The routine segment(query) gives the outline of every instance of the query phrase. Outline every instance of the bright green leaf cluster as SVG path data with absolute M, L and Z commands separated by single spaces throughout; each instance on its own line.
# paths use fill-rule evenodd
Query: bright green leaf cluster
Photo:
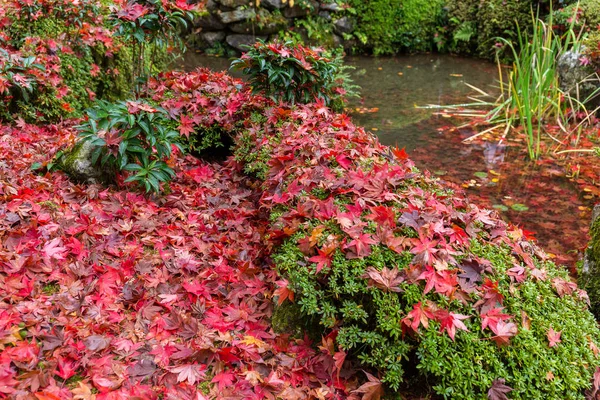
M 127 171 L 131 173 L 125 182 L 136 182 L 143 186 L 147 192 L 159 192 L 161 183 L 169 182 L 175 175 L 173 169 L 166 163 L 171 157 L 173 147 L 183 150 L 179 142 L 179 132 L 174 129 L 175 123 L 162 108 L 152 106 L 142 101 L 134 101 L 111 103 L 100 101 L 91 109 L 87 112 L 89 117 L 87 122 L 79 126 L 81 141 L 89 143 L 95 147 L 92 154 L 92 162 L 110 166 L 122 171 Z

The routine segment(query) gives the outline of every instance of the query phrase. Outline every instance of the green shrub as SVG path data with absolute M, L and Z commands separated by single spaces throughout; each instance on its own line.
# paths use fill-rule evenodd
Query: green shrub
M 249 77 L 250 84 L 254 93 L 260 93 L 277 101 L 293 103 L 307 103 L 319 100 L 327 106 L 341 106 L 346 91 L 343 86 L 344 79 L 339 79 L 343 60 L 338 55 L 327 59 L 323 49 L 313 49 L 288 41 L 283 43 L 278 41 L 269 44 L 259 41 L 238 59 L 233 62 L 231 67 L 240 70 Z M 350 76 L 344 75 L 345 81 L 348 82 Z
M 432 49 L 434 44 L 434 35 L 439 27 L 443 25 L 443 12 L 444 0 L 404 0 L 400 1 L 394 0 L 378 0 L 372 1 L 350 0 L 348 12 L 357 19 L 357 26 L 353 34 L 362 44 L 376 55 L 394 54 L 403 51 L 427 51 Z
M 447 4 L 450 40 L 449 49 L 453 51 L 464 52 L 472 52 L 482 57 L 493 58 L 497 51 L 496 45 L 498 36 L 510 40 L 517 40 L 517 24 L 523 31 L 528 31 L 532 21 L 531 16 L 532 9 L 535 14 L 538 2 L 526 0 L 490 0 L 486 1 L 474 0 L 448 0 Z M 501 56 L 510 58 L 512 54 L 501 54 Z
M 175 129 L 176 125 L 165 110 L 142 101 L 132 101 L 113 103 L 98 101 L 93 108 L 87 111 L 88 120 L 78 128 L 82 142 L 87 142 L 96 148 L 92 151 L 92 162 L 115 169 L 132 173 L 124 182 L 136 182 L 143 186 L 147 192 L 159 192 L 161 183 L 169 182 L 174 177 L 174 171 L 167 163 L 171 157 L 173 147 L 183 150 L 178 142 L 179 134 Z

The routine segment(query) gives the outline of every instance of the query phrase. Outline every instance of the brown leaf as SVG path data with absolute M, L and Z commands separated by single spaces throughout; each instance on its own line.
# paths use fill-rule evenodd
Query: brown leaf
M 383 395 L 383 386 L 381 381 L 372 375 L 367 372 L 364 372 L 369 380 L 351 393 L 356 393 L 363 394 L 361 400 L 380 400 Z
M 403 291 L 399 286 L 405 279 L 400 272 L 396 266 L 392 269 L 384 268 L 380 271 L 373 267 L 368 267 L 365 273 L 362 277 L 370 280 L 369 285 L 373 284 L 376 287 L 385 291 L 396 292 L 401 292 Z

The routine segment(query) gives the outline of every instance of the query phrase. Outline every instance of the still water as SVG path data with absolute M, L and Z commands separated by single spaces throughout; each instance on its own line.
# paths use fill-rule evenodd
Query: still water
M 559 167 L 550 163 L 531 164 L 519 143 L 509 140 L 502 143 L 484 142 L 466 144 L 462 141 L 475 133 L 471 128 L 455 128 L 467 122 L 449 118 L 437 106 L 472 102 L 467 97 L 478 94 L 465 83 L 494 94 L 498 71 L 496 65 L 484 61 L 452 56 L 423 54 L 423 55 L 380 58 L 366 57 L 347 57 L 346 63 L 354 67 L 352 75 L 356 83 L 361 86 L 361 98 L 352 100 L 349 110 L 355 123 L 377 135 L 383 144 L 403 146 L 419 168 L 430 171 L 452 185 L 465 190 L 471 199 L 482 206 L 496 209 L 504 219 L 534 234 L 541 246 L 555 256 L 555 261 L 573 267 L 587 243 L 588 223 L 590 217 L 591 201 L 583 199 L 579 189 L 566 178 Z M 191 53 L 186 56 L 181 65 L 188 70 L 202 66 L 217 70 L 228 70 L 230 60 Z

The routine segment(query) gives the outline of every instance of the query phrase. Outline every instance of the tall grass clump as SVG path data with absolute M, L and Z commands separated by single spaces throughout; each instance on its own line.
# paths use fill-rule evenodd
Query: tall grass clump
M 532 13 L 533 26 L 531 31 L 526 31 L 517 26 L 517 38 L 513 41 L 497 37 L 498 43 L 512 54 L 514 61 L 507 78 L 503 72 L 498 58 L 500 95 L 494 103 L 479 101 L 480 105 L 493 107 L 485 119 L 494 126 L 485 132 L 500 128 L 504 129 L 503 139 L 514 127 L 521 126 L 525 133 L 528 155 L 534 161 L 541 155 L 543 138 L 548 137 L 557 142 L 559 147 L 565 144 L 565 140 L 559 140 L 544 128 L 551 122 L 561 127 L 567 138 L 574 132 L 580 132 L 581 125 L 590 119 L 592 113 L 586 109 L 585 103 L 596 95 L 598 90 L 582 100 L 561 89 L 558 69 L 559 59 L 569 50 L 577 50 L 581 47 L 583 28 L 576 31 L 572 22 L 562 35 L 553 30 L 554 21 L 551 12 L 547 23 Z M 580 123 L 573 127 L 574 118 L 580 118 Z M 477 90 L 481 93 L 487 95 L 484 91 Z M 585 117 L 581 118 L 582 112 Z
M 569 97 L 560 87 L 557 66 L 559 57 L 568 49 L 579 41 L 571 28 L 563 35 L 556 34 L 552 28 L 553 22 L 551 16 L 547 23 L 532 14 L 533 26 L 531 33 L 524 31 L 517 27 L 517 43 L 503 38 L 498 38 L 499 42 L 510 50 L 514 58 L 513 66 L 505 82 L 499 65 L 500 84 L 501 94 L 495 106 L 488 115 L 488 121 L 505 126 L 505 134 L 516 125 L 522 126 L 526 135 L 528 154 L 532 160 L 538 159 L 541 152 L 541 141 L 545 123 L 552 119 L 557 119 L 560 126 L 565 126 L 566 110 L 567 105 L 583 106 L 578 101 Z

